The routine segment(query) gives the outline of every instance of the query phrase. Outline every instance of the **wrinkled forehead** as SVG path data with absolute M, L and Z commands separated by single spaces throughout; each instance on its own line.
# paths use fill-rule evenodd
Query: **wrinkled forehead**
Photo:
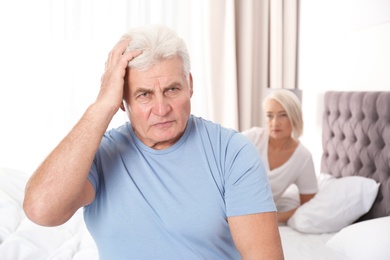
M 152 87 L 157 85 L 161 87 L 168 86 L 175 84 L 179 84 L 184 86 L 188 84 L 187 78 L 184 71 L 182 62 L 180 58 L 174 58 L 170 59 L 165 59 L 155 64 L 146 70 L 144 69 L 128 68 L 126 75 L 126 82 L 132 90 L 136 87 Z

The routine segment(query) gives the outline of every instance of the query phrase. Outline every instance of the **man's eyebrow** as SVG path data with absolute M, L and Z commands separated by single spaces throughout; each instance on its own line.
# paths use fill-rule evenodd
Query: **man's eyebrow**
M 181 84 L 183 83 L 179 81 L 175 81 L 173 82 L 172 82 L 168 85 L 162 88 L 162 90 L 163 92 L 172 88 L 177 88 L 181 89 L 183 84 Z
M 164 90 L 174 87 L 181 86 L 182 85 L 181 82 L 180 82 L 174 81 L 176 82 L 173 82 L 167 86 L 163 88 Z
M 150 93 L 154 92 L 154 90 L 153 88 L 139 87 L 133 93 L 134 97 L 135 96 L 141 93 Z M 163 91 L 167 90 L 173 87 L 178 87 L 182 86 L 182 83 L 179 81 L 175 81 L 171 83 L 168 86 L 164 87 L 163 86 Z

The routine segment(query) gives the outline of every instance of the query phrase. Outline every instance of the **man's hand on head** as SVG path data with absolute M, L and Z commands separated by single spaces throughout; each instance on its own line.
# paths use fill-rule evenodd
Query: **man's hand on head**
M 102 76 L 101 80 L 101 84 L 100 91 L 96 103 L 100 103 L 108 107 L 106 109 L 113 109 L 115 114 L 119 108 L 122 102 L 124 81 L 124 78 L 126 74 L 126 70 L 130 61 L 140 55 L 142 52 L 141 50 L 137 50 L 131 51 L 126 52 L 126 49 L 131 40 L 130 38 L 126 38 L 119 41 L 110 52 L 106 61 L 104 74 Z

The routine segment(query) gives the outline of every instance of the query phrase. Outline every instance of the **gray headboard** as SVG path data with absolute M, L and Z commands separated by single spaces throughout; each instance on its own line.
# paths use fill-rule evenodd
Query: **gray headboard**
M 325 93 L 324 102 L 325 106 L 323 118 L 322 135 L 323 154 L 321 164 L 321 171 L 329 173 L 336 177 L 341 177 L 354 175 L 363 176 L 374 179 L 381 184 L 378 195 L 370 211 L 359 219 L 359 221 L 385 216 L 390 216 L 390 92 L 346 92 L 332 91 Z

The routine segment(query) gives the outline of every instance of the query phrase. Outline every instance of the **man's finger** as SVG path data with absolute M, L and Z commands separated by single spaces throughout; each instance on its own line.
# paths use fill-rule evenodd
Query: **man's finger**
M 132 50 L 134 51 L 130 51 L 123 54 L 124 55 L 126 60 L 129 61 L 130 61 L 137 57 L 141 54 L 142 54 L 142 50 Z

